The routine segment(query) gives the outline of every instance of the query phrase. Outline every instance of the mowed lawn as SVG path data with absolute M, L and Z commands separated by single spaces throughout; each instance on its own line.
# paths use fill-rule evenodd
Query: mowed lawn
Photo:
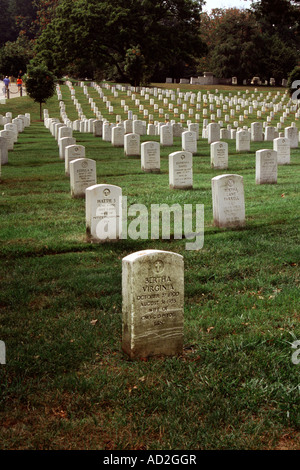
M 72 132 L 78 144 L 86 146 L 86 156 L 97 161 L 97 182 L 119 185 L 129 204 L 140 203 L 151 209 L 151 204 L 203 204 L 205 217 L 204 246 L 199 252 L 185 250 L 186 240 L 124 240 L 117 243 L 93 244 L 87 242 L 85 230 L 85 200 L 71 198 L 69 178 L 64 175 L 64 162 L 60 160 L 57 142 L 39 119 L 39 106 L 26 97 L 12 99 L 0 107 L 0 115 L 10 110 L 14 116 L 31 112 L 31 126 L 21 134 L 2 171 L 0 183 L 0 339 L 6 344 L 6 365 L 0 365 L 0 449 L 56 450 L 61 449 L 135 450 L 300 449 L 299 379 L 300 364 L 295 363 L 295 341 L 300 340 L 299 249 L 299 203 L 300 149 L 291 149 L 291 165 L 278 166 L 278 183 L 273 185 L 255 185 L 255 150 L 272 147 L 272 142 L 252 143 L 250 153 L 236 153 L 234 141 L 229 140 L 229 169 L 220 171 L 211 169 L 209 144 L 203 139 L 198 140 L 198 153 L 193 157 L 194 189 L 189 191 L 169 190 L 168 154 L 181 149 L 181 139 L 175 138 L 172 148 L 161 148 L 161 174 L 146 174 L 141 171 L 140 158 L 125 157 L 123 150 L 87 133 Z M 122 258 L 142 249 L 160 249 L 179 253 L 184 256 L 185 276 L 184 353 L 179 357 L 159 357 L 130 362 L 121 350 L 122 306 L 121 288 Z M 246 215 L 246 226 L 241 229 L 220 229 L 213 226 L 211 180 L 214 176 L 227 173 L 243 175 L 244 180 Z M 68 115 L 72 121 L 78 117 L 67 87 L 63 84 L 62 91 Z M 87 118 L 94 116 L 81 88 L 76 87 L 76 95 L 82 104 Z M 59 104 L 56 95 L 46 105 L 50 117 L 59 117 Z M 105 116 L 113 121 L 123 111 L 118 105 L 121 93 L 114 105 L 114 116 Z M 238 89 L 225 87 L 224 93 L 236 93 Z M 142 135 L 141 142 L 159 139 Z M 291 114 L 284 126 L 295 120 Z

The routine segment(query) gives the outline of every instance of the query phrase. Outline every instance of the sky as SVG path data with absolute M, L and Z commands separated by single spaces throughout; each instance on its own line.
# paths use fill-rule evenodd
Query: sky
M 233 7 L 242 8 L 246 8 L 250 7 L 251 3 L 252 3 L 251 0 L 206 0 L 206 4 L 203 9 L 205 11 L 209 11 L 214 8 L 229 8 Z

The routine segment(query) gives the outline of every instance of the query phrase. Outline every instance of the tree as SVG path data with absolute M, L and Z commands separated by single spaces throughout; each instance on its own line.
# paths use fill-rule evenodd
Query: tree
M 299 1 L 283 0 L 261 0 L 252 2 L 252 10 L 256 19 L 264 32 L 270 35 L 276 34 L 280 38 L 286 43 L 290 45 L 299 42 L 300 26 L 300 16 Z
M 8 41 L 0 50 L 0 73 L 16 77 L 22 71 L 23 74 L 26 71 L 27 65 L 33 56 L 33 46 L 32 42 L 27 38 L 25 34 L 21 33 L 20 34 L 16 41 L 12 42 Z
M 56 78 L 53 73 L 49 71 L 47 67 L 43 64 L 35 66 L 30 64 L 27 69 L 27 73 L 24 77 L 24 82 L 26 87 L 26 91 L 29 96 L 36 102 L 40 103 L 40 118 L 42 121 L 42 103 L 46 103 L 46 101 L 54 95 L 55 89 Z
M 279 83 L 284 79 L 297 63 L 298 52 L 293 43 L 286 43 L 275 30 L 271 33 L 263 28 L 252 11 L 233 8 L 224 10 L 218 9 L 213 10 L 211 15 L 203 15 L 202 23 L 204 27 L 202 31 L 202 39 L 207 42 L 209 51 L 207 56 L 200 61 L 199 68 L 208 67 L 217 77 L 229 78 L 236 75 L 239 84 L 242 84 L 244 79 L 250 79 L 254 76 L 258 76 L 263 80 L 268 80 L 272 77 Z
M 15 23 L 11 9 L 10 0 L 0 0 L 0 7 L 1 11 L 0 20 L 0 47 L 8 41 L 12 41 L 16 39 L 16 35 L 14 27 L 15 27 Z
M 143 64 L 136 62 L 141 69 L 135 80 L 141 81 L 148 75 L 153 77 L 161 73 L 162 68 L 165 71 L 176 69 L 177 64 L 184 63 L 190 64 L 204 51 L 204 46 L 199 36 L 201 6 L 203 0 L 133 0 L 61 0 L 56 9 L 55 17 L 42 33 L 37 42 L 37 59 L 45 61 L 49 67 L 57 73 L 66 73 L 77 64 L 81 66 L 88 65 L 86 70 L 78 70 L 78 75 L 93 76 L 98 72 L 109 73 L 107 77 L 126 81 L 130 80 L 132 73 L 128 51 L 135 45 L 139 45 L 140 57 L 145 59 Z

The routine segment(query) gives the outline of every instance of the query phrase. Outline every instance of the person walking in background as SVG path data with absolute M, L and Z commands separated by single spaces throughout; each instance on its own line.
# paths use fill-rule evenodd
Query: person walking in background
M 5 86 L 5 90 L 7 98 L 9 98 L 9 89 L 10 81 L 7 75 L 3 80 Z
M 21 76 L 19 75 L 17 79 L 17 84 L 18 90 L 20 94 L 21 97 L 22 95 L 22 82 L 23 84 Z

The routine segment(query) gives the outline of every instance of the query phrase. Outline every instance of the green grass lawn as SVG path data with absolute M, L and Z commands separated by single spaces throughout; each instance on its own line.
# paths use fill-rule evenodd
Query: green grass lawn
M 255 185 L 255 151 L 263 147 L 261 143 L 251 143 L 251 152 L 236 154 L 234 141 L 229 141 L 229 169 L 223 171 L 211 170 L 208 141 L 200 139 L 193 163 L 194 189 L 189 191 L 169 190 L 168 154 L 181 149 L 180 139 L 174 139 L 173 148 L 161 148 L 161 174 L 143 174 L 139 158 L 125 158 L 123 151 L 89 134 L 74 132 L 77 143 L 86 146 L 86 157 L 97 160 L 97 182 L 120 185 L 129 205 L 136 203 L 145 204 L 148 208 L 155 203 L 203 204 L 205 212 L 204 247 L 198 251 L 185 251 L 185 240 L 124 240 L 117 243 L 91 244 L 86 241 L 84 199 L 71 199 L 69 178 L 64 175 L 64 163 L 59 157 L 57 142 L 39 120 L 39 107 L 27 97 L 11 99 L 0 107 L 0 114 L 31 112 L 32 125 L 21 134 L 13 151 L 9 152 L 9 164 L 2 167 L 0 186 L 0 284 L 0 339 L 6 343 L 7 364 L 0 366 L 0 403 L 1 449 L 57 450 L 62 449 L 152 450 L 271 449 L 299 449 L 300 425 L 299 400 L 299 365 L 292 363 L 293 342 L 300 339 L 299 316 L 299 240 L 299 191 L 300 149 L 291 150 L 291 165 L 278 167 L 278 183 L 274 185 Z M 121 293 L 122 257 L 143 249 L 163 249 L 184 255 L 185 272 L 184 353 L 179 357 L 161 357 L 131 362 L 121 351 L 122 302 Z M 246 213 L 246 226 L 241 229 L 219 229 L 213 226 L 211 178 L 223 173 L 237 173 L 244 177 Z M 74 121 L 77 115 L 66 86 L 61 86 L 68 116 Z M 55 96 L 46 104 L 50 117 L 59 117 L 58 101 Z M 81 89 L 76 88 L 76 95 L 85 106 L 85 113 L 88 118 L 93 116 Z M 236 88 L 226 88 L 223 93 L 236 93 Z M 122 114 L 115 100 L 114 114 Z M 272 142 L 264 142 L 263 148 L 272 148 Z M 292 115 L 284 126 L 293 121 Z M 142 136 L 141 143 L 150 139 Z M 95 100 L 98 94 L 91 90 Z

